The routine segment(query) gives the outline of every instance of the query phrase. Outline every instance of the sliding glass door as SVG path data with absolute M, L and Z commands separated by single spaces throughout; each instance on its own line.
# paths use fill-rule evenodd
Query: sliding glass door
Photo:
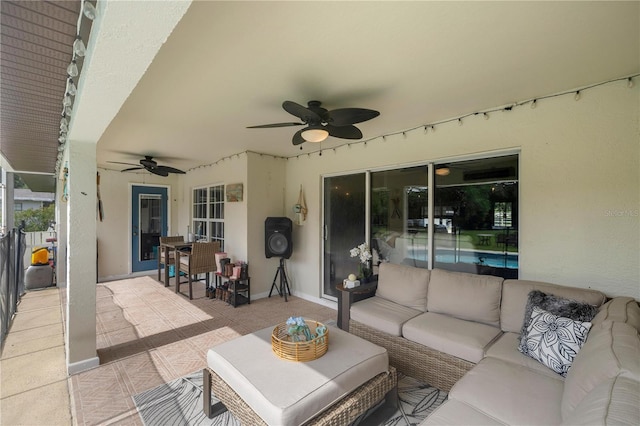
M 336 296 L 335 286 L 350 274 L 358 272 L 358 258 L 350 258 L 350 250 L 365 241 L 371 246 L 373 273 L 378 274 L 378 264 L 385 262 L 408 265 L 428 269 L 437 268 L 517 279 L 519 262 L 518 243 L 518 154 L 494 157 L 367 172 L 324 178 L 323 235 L 323 296 Z
M 358 273 L 358 259 L 350 257 L 350 250 L 365 241 L 367 229 L 366 223 L 367 217 L 366 198 L 366 173 L 348 175 L 329 177 L 325 177 L 323 181 L 324 202 L 323 211 L 324 224 L 323 229 L 324 236 L 323 265 L 323 296 L 337 297 L 335 286 L 352 273 Z

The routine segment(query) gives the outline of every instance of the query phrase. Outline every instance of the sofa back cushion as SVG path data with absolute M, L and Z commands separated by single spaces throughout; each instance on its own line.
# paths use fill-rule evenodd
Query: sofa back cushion
M 502 287 L 502 303 L 500 313 L 500 325 L 503 331 L 508 332 L 520 333 L 523 326 L 527 302 L 529 293 L 533 290 L 538 290 L 544 293 L 561 297 L 592 305 L 599 307 L 604 303 L 606 296 L 602 293 L 595 290 L 561 286 L 559 285 L 535 281 L 519 280 L 505 280 Z
M 589 393 L 601 383 L 616 376 L 628 377 L 634 380 L 640 380 L 640 338 L 636 329 L 627 323 L 606 321 L 592 326 L 586 342 L 575 359 L 566 376 L 561 405 L 562 418 L 567 419 L 585 397 Z
M 498 327 L 500 326 L 500 311 L 502 278 L 498 277 L 446 271 L 441 269 L 433 269 L 431 273 L 431 277 L 428 290 L 427 305 L 427 311 L 444 314 L 466 320 L 474 321 Z
M 595 325 L 608 320 L 611 321 L 616 321 L 628 323 L 640 331 L 640 307 L 637 301 L 629 297 L 616 297 L 605 304 L 601 307 L 598 313 L 592 321 Z
M 424 312 L 426 311 L 427 303 L 427 290 L 430 279 L 430 270 L 405 265 L 386 263 L 379 264 L 378 285 L 375 295 L 404 306 Z

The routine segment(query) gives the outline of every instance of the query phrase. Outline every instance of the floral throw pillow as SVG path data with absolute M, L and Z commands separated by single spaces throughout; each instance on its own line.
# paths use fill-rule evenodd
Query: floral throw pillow
M 554 315 L 538 307 L 534 307 L 531 317 L 531 321 L 523 339 L 527 347 L 527 355 L 543 364 L 557 373 L 565 377 L 576 356 L 586 340 L 592 323 L 573 320 L 568 318 Z
M 598 308 L 591 305 L 573 300 L 544 293 L 538 290 L 533 290 L 528 295 L 524 318 L 518 350 L 525 355 L 528 355 L 528 350 L 524 337 L 531 322 L 531 317 L 534 305 L 554 315 L 555 315 L 583 322 L 588 322 L 592 320 L 598 312 Z

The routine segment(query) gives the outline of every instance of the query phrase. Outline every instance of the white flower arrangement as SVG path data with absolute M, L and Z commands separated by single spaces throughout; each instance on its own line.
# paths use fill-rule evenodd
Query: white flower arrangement
M 369 247 L 367 243 L 363 243 L 352 249 L 351 248 L 350 253 L 351 257 L 359 257 L 360 262 L 367 265 L 369 261 L 372 257 Z
M 359 269 L 359 276 L 362 278 L 368 278 L 371 274 L 371 270 L 369 266 L 372 255 L 369 247 L 366 242 L 355 247 L 350 250 L 350 257 L 358 257 L 360 262 Z

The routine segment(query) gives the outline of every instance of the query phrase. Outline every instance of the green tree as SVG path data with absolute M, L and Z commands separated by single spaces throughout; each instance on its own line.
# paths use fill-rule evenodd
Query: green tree
M 26 184 L 18 174 L 14 174 L 14 188 L 17 189 L 24 189 L 28 188 Z
M 17 228 L 24 220 L 25 226 L 24 231 L 29 232 L 46 231 L 54 220 L 55 214 L 55 205 L 53 204 L 41 209 L 32 209 L 21 211 L 15 213 L 15 223 Z

